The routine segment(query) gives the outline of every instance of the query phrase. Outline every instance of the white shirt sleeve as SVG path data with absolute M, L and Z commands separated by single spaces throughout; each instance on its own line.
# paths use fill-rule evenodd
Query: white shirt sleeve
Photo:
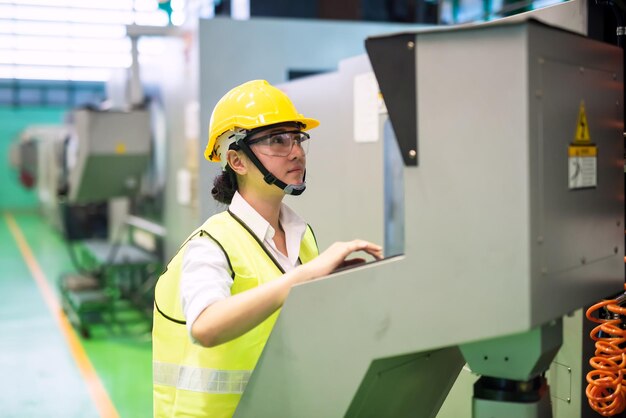
M 229 265 L 225 255 L 221 248 L 211 239 L 207 237 L 199 237 L 189 241 L 183 256 L 181 272 L 180 290 L 182 306 L 188 332 L 191 337 L 191 327 L 202 311 L 215 302 L 225 299 L 231 295 L 230 290 L 233 282 Z

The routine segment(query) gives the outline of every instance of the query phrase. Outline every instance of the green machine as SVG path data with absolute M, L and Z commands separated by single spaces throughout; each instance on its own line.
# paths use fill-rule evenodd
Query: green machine
M 552 417 L 549 388 L 543 375 L 562 344 L 562 316 L 621 290 L 624 282 L 623 143 L 623 91 L 622 50 L 534 20 L 431 30 L 369 38 L 365 45 L 394 129 L 381 128 L 380 137 L 392 138 L 398 157 L 388 183 L 399 186 L 377 197 L 400 207 L 391 226 L 399 231 L 389 257 L 295 287 L 288 298 L 256 368 L 249 381 L 234 417 L 435 417 L 464 363 L 481 376 L 474 387 L 472 413 L 475 418 Z M 347 193 L 358 193 L 378 180 L 369 175 L 381 165 L 372 163 L 374 169 L 345 174 Z M 309 89 L 320 88 L 312 78 Z

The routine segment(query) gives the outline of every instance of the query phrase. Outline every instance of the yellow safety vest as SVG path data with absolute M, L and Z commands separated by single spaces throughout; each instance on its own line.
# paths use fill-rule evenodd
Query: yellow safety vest
M 155 417 L 232 417 L 247 383 L 279 314 L 278 310 L 256 327 L 240 337 L 215 347 L 208 348 L 192 343 L 186 329 L 179 288 L 184 250 L 189 241 L 198 237 L 210 237 L 221 247 L 231 268 L 233 279 L 231 294 L 243 292 L 280 277 L 285 272 L 248 227 L 234 215 L 227 211 L 211 217 L 186 240 L 159 279 L 156 286 L 153 331 L 153 404 Z M 318 256 L 318 249 L 312 230 L 307 226 L 300 248 L 300 262 L 305 263 Z

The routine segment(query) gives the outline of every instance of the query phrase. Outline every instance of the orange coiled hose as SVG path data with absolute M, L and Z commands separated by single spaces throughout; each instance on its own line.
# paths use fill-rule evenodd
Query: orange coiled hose
M 623 412 L 626 408 L 626 382 L 623 377 L 626 372 L 626 330 L 622 329 L 622 321 L 618 315 L 626 315 L 626 309 L 619 306 L 617 300 L 605 300 L 594 305 L 587 310 L 586 315 L 587 319 L 598 324 L 591 332 L 590 336 L 595 342 L 595 356 L 590 359 L 589 363 L 593 369 L 587 375 L 586 379 L 588 383 L 586 394 L 590 407 L 603 416 L 612 416 Z M 605 307 L 610 313 L 615 314 L 612 318 L 606 319 L 595 317 L 591 314 Z M 605 336 L 599 337 L 600 330 Z

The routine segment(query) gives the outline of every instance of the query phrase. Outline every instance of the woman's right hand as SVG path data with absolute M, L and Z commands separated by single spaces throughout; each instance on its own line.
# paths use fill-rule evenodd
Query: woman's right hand
M 282 280 L 271 280 L 261 285 L 247 291 L 238 293 L 232 296 L 209 305 L 198 317 L 192 326 L 191 335 L 204 346 L 211 347 L 224 343 L 240 336 L 257 326 L 282 306 L 290 291 L 292 285 L 327 275 L 340 266 L 350 254 L 356 251 L 363 251 L 370 254 L 377 259 L 383 259 L 382 247 L 363 240 L 356 240 L 348 242 L 336 242 L 316 258 L 305 264 L 301 265 L 282 276 Z
M 371 255 L 377 259 L 383 259 L 383 251 L 382 247 L 367 241 L 357 239 L 349 242 L 336 242 L 314 259 L 309 262 L 298 267 L 303 270 L 302 282 L 328 275 L 343 264 L 349 255 L 357 251 L 363 251 Z

